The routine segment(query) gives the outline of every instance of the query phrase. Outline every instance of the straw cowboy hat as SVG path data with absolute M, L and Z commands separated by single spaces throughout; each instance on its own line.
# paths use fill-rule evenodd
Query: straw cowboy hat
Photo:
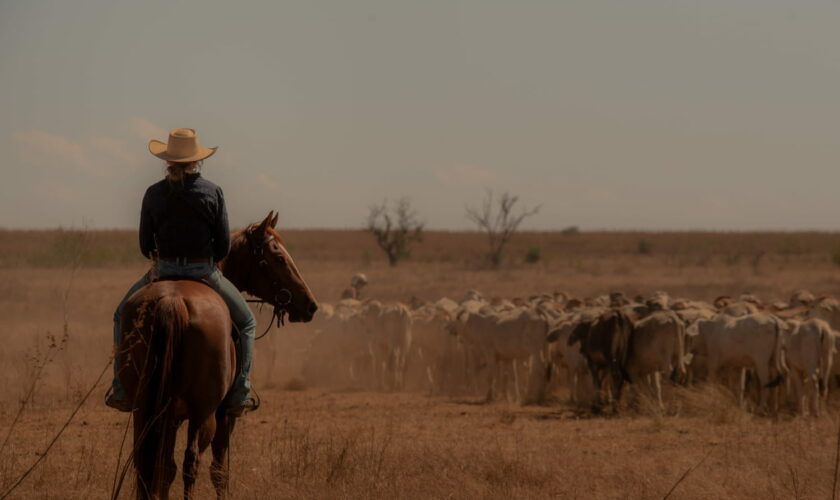
M 191 162 L 205 159 L 215 153 L 218 147 L 208 148 L 201 146 L 198 141 L 196 131 L 188 128 L 178 128 L 170 131 L 168 141 L 168 145 L 156 140 L 149 141 L 149 149 L 152 154 L 164 160 L 172 162 Z

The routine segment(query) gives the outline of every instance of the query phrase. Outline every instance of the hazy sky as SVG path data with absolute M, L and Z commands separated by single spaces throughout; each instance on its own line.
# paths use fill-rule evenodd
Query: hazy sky
M 221 148 L 204 166 L 204 175 L 224 188 L 233 225 L 240 226 L 278 208 L 282 227 L 360 227 L 372 202 L 408 195 L 431 228 L 468 228 L 463 206 L 478 204 L 486 189 L 511 190 L 529 205 L 542 204 L 542 211 L 527 222 L 531 230 L 579 225 L 584 229 L 840 229 L 840 2 L 775 0 L 375 1 L 32 1 L 0 0 L 0 227 L 136 227 L 144 188 L 162 176 L 162 163 L 147 152 L 148 139 L 165 140 L 170 127 L 195 127 L 203 144 Z

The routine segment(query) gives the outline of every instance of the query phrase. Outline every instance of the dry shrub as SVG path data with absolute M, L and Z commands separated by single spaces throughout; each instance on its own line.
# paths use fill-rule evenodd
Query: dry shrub
M 631 415 L 651 418 L 654 424 L 658 427 L 663 425 L 666 415 L 670 413 L 672 409 L 672 398 L 667 398 L 665 388 L 666 382 L 663 382 L 663 403 L 666 407 L 664 410 L 660 408 L 655 393 L 647 383 L 643 383 L 633 384 L 628 387 L 627 396 L 625 399 L 625 407 L 622 411 L 622 415 L 628 414 Z

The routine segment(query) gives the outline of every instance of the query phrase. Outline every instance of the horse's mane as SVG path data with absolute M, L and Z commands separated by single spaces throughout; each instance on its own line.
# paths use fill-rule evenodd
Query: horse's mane
M 261 223 L 252 223 L 245 228 L 237 231 L 232 234 L 231 241 L 231 247 L 241 245 L 247 243 L 246 235 L 247 231 L 255 230 Z M 285 242 L 281 234 L 274 228 L 268 227 L 266 232 L 285 247 Z
M 282 245 L 285 247 L 286 245 L 284 240 L 281 234 L 274 228 L 269 227 L 268 230 L 271 235 L 276 240 Z

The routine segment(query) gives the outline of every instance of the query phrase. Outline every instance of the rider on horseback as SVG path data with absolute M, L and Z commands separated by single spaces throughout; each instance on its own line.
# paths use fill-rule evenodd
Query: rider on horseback
M 199 146 L 195 130 L 182 128 L 170 131 L 168 144 L 153 140 L 149 144 L 150 152 L 168 163 L 166 178 L 148 187 L 143 199 L 139 232 L 140 248 L 145 257 L 155 260 L 152 268 L 131 287 L 114 312 L 114 344 L 119 350 L 122 340 L 121 316 L 124 305 L 130 296 L 157 277 L 178 277 L 202 279 L 220 295 L 229 308 L 231 318 L 240 334 L 240 340 L 237 344 L 237 361 L 239 372 L 224 403 L 229 408 L 228 413 L 238 416 L 257 407 L 256 401 L 250 395 L 249 371 L 251 367 L 256 319 L 239 291 L 219 270 L 216 264 L 227 255 L 230 245 L 230 233 L 222 189 L 200 176 L 202 162 L 218 149 Z M 111 389 L 106 397 L 106 404 L 121 411 L 131 411 L 133 406 L 124 393 L 119 377 L 121 367 L 115 361 L 115 375 Z

